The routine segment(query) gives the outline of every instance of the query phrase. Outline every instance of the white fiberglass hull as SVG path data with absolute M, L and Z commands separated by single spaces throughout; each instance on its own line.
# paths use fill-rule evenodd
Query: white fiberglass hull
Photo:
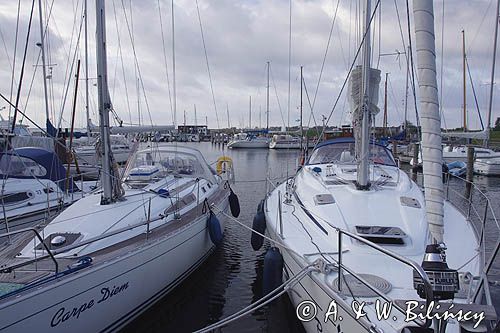
M 267 232 L 283 255 L 284 267 L 283 281 L 287 281 L 318 260 L 331 266 L 323 271 L 312 272 L 290 288 L 288 293 L 295 308 L 303 302 L 314 303 L 315 315 L 302 323 L 308 332 L 370 332 L 371 323 L 364 317 L 356 319 L 350 288 L 359 290 L 359 283 L 352 281 L 349 288 L 344 285 L 339 293 L 337 285 L 338 273 L 337 267 L 339 248 L 337 227 L 356 234 L 356 226 L 381 226 L 385 228 L 399 227 L 406 234 L 404 245 L 382 245 L 387 249 L 418 263 L 422 262 L 428 232 L 423 213 L 423 197 L 420 189 L 396 169 L 386 169 L 380 172 L 393 180 L 400 179 L 395 185 L 385 182 L 369 191 L 358 191 L 345 179 L 356 178 L 350 172 L 351 168 L 347 165 L 333 169 L 321 165 L 322 172 L 312 172 L 313 166 L 306 166 L 294 178 L 294 193 L 287 197 L 287 184 L 281 184 L 267 196 L 265 210 Z M 391 300 L 421 300 L 413 286 L 412 269 L 398 261 L 344 235 L 342 244 L 343 277 L 349 276 L 347 269 L 379 283 L 390 287 L 381 293 Z M 477 257 L 478 242 L 473 228 L 459 211 L 447 202 L 445 208 L 444 241 L 448 248 L 447 259 L 450 268 L 459 268 L 461 275 L 469 272 L 474 276 L 480 275 L 480 261 Z M 379 295 L 365 295 L 366 291 L 355 291 L 357 302 L 367 302 L 363 310 L 371 321 L 384 332 L 401 332 L 402 328 L 417 324 L 405 321 L 405 315 L 393 307 L 388 318 L 378 320 L 375 305 L 377 299 L 387 304 Z M 446 332 L 459 332 L 460 326 L 455 322 L 447 327 Z M 336 316 L 327 313 L 333 301 L 337 311 Z M 418 205 L 407 205 L 401 198 L 412 198 Z M 330 202 L 316 201 L 318 195 L 327 200 L 332 195 Z M 455 303 L 467 302 L 465 298 L 456 297 Z M 332 178 L 331 174 L 339 175 L 338 179 Z
M 300 149 L 300 142 L 291 141 L 289 142 L 279 142 L 273 141 L 269 144 L 269 148 L 272 149 Z
M 256 141 L 240 140 L 236 140 L 234 141 L 230 141 L 228 144 L 228 148 L 253 148 L 257 149 L 264 148 L 269 148 L 269 144 L 267 141 L 261 140 Z
M 486 159 L 480 158 L 482 159 L 476 159 L 474 162 L 474 173 L 486 176 L 500 176 L 500 158 L 492 159 Z
M 467 162 L 467 153 L 459 151 L 443 151 L 443 163 L 450 163 L 458 161 L 459 162 Z M 500 159 L 500 153 L 496 153 L 494 152 L 490 153 L 478 151 L 475 151 L 475 160 L 480 159 L 484 160 L 495 159 Z M 420 165 L 422 161 L 421 153 L 419 153 L 418 159 Z M 413 158 L 410 161 L 410 165 L 414 165 Z
M 43 179 L 21 179 L 11 178 L 5 180 L 5 191 L 3 195 L 5 198 L 0 211 L 0 233 L 6 232 L 7 230 L 12 231 L 22 228 L 29 227 L 39 223 L 59 212 L 69 205 L 81 198 L 84 194 L 80 191 L 67 193 L 63 192 L 61 188 L 51 180 Z
M 462 154 L 458 153 L 448 152 L 443 152 L 443 160 L 445 163 L 449 163 L 457 161 L 463 162 L 467 162 L 467 155 Z M 483 154 L 476 153 L 475 156 L 476 159 L 487 159 L 500 158 L 500 155 L 488 156 L 487 156 Z
M 269 148 L 272 149 L 300 149 L 301 147 L 300 141 L 271 141 L 269 144 Z M 312 148 L 315 146 L 315 142 L 313 141 L 309 143 L 308 148 Z M 306 142 L 304 140 L 303 144 L 304 148 L 306 146 Z
M 369 332 L 369 326 L 363 318 L 357 319 L 353 315 L 350 305 L 346 303 L 343 297 L 337 294 L 328 294 L 325 290 L 331 287 L 324 282 L 306 275 L 303 279 L 287 292 L 295 310 L 301 304 L 310 304 L 311 300 L 315 305 L 314 311 L 312 307 L 304 309 L 305 311 L 309 310 L 317 312 L 313 319 L 301 320 L 301 322 L 307 332 L 315 333 L 320 332 L 330 332 L 334 333 L 339 332 L 352 333 Z M 295 276 L 309 264 L 283 247 L 278 246 L 283 257 L 284 261 L 284 281 L 290 277 Z M 335 304 L 336 308 L 330 308 L 330 310 L 336 309 L 336 315 L 327 315 L 330 304 Z M 275 234 L 271 230 L 270 234 L 271 238 L 278 239 Z M 308 318 L 304 315 L 303 319 Z
M 206 215 L 202 216 L 177 232 L 146 244 L 124 255 L 83 270 L 40 289 L 30 291 L 0 305 L 0 310 L 3 318 L 0 324 L 0 332 L 32 332 L 39 331 L 62 332 L 106 332 L 117 331 L 165 295 L 181 282 L 204 261 L 214 248 L 207 230 Z
M 99 165 L 100 161 L 98 158 L 94 146 L 80 148 L 75 150 L 78 161 L 78 163 L 82 164 L 93 165 Z M 112 151 L 114 159 L 118 164 L 122 164 L 126 163 L 127 159 L 128 159 L 131 153 L 131 149 L 125 148 L 115 148 L 114 150 L 112 146 Z

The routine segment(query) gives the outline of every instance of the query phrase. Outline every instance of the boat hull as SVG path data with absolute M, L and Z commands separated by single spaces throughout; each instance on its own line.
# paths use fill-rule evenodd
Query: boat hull
M 271 142 L 269 146 L 270 149 L 300 149 L 300 142 Z
M 300 321 L 307 332 L 370 332 L 369 328 L 362 325 L 363 319 L 356 320 L 351 308 L 351 305 L 346 303 L 341 296 L 334 294 L 330 296 L 325 290 L 329 287 L 314 279 L 309 275 L 307 275 L 291 288 L 288 291 L 288 295 L 300 319 L 301 304 L 309 304 L 314 303 L 314 308 L 308 308 L 317 313 L 313 318 Z M 283 281 L 289 280 L 289 277 L 295 276 L 305 268 L 307 264 L 302 260 L 283 247 L 278 246 L 283 256 L 284 262 Z M 280 238 L 270 230 L 271 238 L 276 239 Z M 336 310 L 336 314 L 328 313 L 332 311 Z
M 269 145 L 270 150 L 271 149 L 300 149 L 301 145 L 300 141 L 281 141 L 275 142 L 277 141 L 272 141 Z M 308 148 L 312 148 L 315 146 L 315 142 L 309 142 Z M 303 146 L 305 146 L 307 142 L 303 142 Z
M 252 141 L 242 140 L 240 141 L 232 141 L 228 143 L 228 148 L 244 148 L 249 149 L 247 148 L 254 149 L 265 149 L 269 148 L 269 143 L 265 141 Z
M 474 165 L 474 173 L 486 176 L 500 176 L 500 159 L 481 159 L 483 158 L 475 160 Z
M 206 216 L 202 215 L 184 228 L 157 240 L 145 244 L 122 256 L 66 276 L 57 281 L 39 289 L 27 291 L 19 296 L 0 304 L 0 310 L 3 319 L 0 325 L 0 331 L 7 332 L 47 331 L 56 332 L 110 332 L 119 330 L 179 284 L 207 258 L 214 248 L 207 229 Z

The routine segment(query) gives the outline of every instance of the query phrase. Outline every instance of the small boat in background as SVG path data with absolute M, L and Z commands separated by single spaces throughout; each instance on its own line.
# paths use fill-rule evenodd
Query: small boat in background
M 467 166 L 465 162 L 461 161 L 455 161 L 447 164 L 448 172 L 450 174 L 454 176 L 461 177 L 465 175 L 467 171 Z
M 467 146 L 458 146 L 454 147 L 448 146 L 443 146 L 443 160 L 448 163 L 456 161 L 462 161 L 467 162 Z M 500 158 L 500 152 L 496 152 L 491 149 L 480 147 L 474 147 L 475 159 L 483 159 Z
M 257 136 L 251 133 L 247 133 L 241 132 L 243 133 L 238 133 L 234 135 L 233 139 L 228 142 L 228 148 L 269 148 L 269 142 L 270 142 L 269 138 L 261 136 Z
M 119 164 L 125 164 L 132 152 L 132 145 L 127 139 L 124 135 L 119 134 L 110 135 L 111 145 L 111 149 L 115 158 L 115 161 Z M 100 160 L 99 156 L 97 155 L 96 142 L 92 144 L 85 144 L 77 145 L 74 150 L 76 156 L 78 160 L 79 165 L 90 165 L 95 166 L 99 164 Z M 86 142 L 87 138 L 81 138 L 83 139 L 82 143 Z M 79 143 L 75 139 L 74 143 Z
M 487 159 L 479 158 L 474 161 L 474 173 L 481 175 L 488 176 L 500 176 L 500 158 L 495 158 Z
M 293 136 L 288 134 L 278 134 L 273 136 L 269 144 L 269 149 L 301 149 L 301 141 L 300 137 Z M 302 146 L 308 145 L 308 148 L 314 148 L 316 142 L 315 140 L 309 141 L 307 144 L 305 139 L 304 141 L 303 139 Z
M 269 144 L 269 148 L 272 149 L 300 149 L 300 139 L 299 137 L 295 137 L 291 135 L 285 134 L 281 134 L 279 135 L 273 135 L 273 136 L 270 143 Z
M 455 146 L 443 145 L 442 149 L 443 161 L 445 163 L 451 163 L 459 161 L 463 162 L 467 162 L 467 146 Z M 479 159 L 483 160 L 496 159 L 500 159 L 500 152 L 496 152 L 491 149 L 480 147 L 474 147 L 474 156 L 475 160 Z M 422 164 L 421 150 L 418 154 L 418 164 Z M 414 165 L 413 157 L 410 161 L 410 165 Z

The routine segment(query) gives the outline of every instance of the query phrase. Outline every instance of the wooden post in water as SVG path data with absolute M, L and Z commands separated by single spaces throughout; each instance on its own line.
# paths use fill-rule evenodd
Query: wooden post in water
M 474 151 L 474 147 L 468 146 L 467 149 L 467 166 L 466 181 L 467 179 L 466 186 L 466 191 L 465 196 L 466 198 L 470 198 L 472 186 L 473 178 L 474 154 L 475 155 Z
M 417 173 L 419 161 L 418 162 L 419 150 L 419 145 L 418 143 L 414 143 L 413 146 L 413 159 L 412 176 L 412 180 L 416 182 L 417 180 Z
M 392 153 L 394 158 L 396 159 L 397 157 L 397 141 L 393 141 L 392 144 Z

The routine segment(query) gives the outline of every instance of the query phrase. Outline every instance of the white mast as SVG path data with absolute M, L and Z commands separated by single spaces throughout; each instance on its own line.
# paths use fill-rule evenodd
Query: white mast
M 370 70 L 370 57 L 371 51 L 369 26 L 370 28 L 371 1 L 367 0 L 364 9 L 365 19 L 363 28 L 364 38 L 363 44 L 362 85 L 362 109 L 361 140 L 360 151 L 359 153 L 360 159 L 357 172 L 357 181 L 359 188 L 366 189 L 369 185 L 369 151 L 370 129 L 370 94 L 369 90 Z
M 101 204 L 108 204 L 115 201 L 113 194 L 113 176 L 114 172 L 112 168 L 112 160 L 113 158 L 110 145 L 109 112 L 112 108 L 108 88 L 107 68 L 106 47 L 106 33 L 104 0 L 96 0 L 96 21 L 97 31 L 96 35 L 97 53 L 97 72 L 98 94 L 98 100 L 100 123 L 100 137 L 101 143 L 100 148 L 102 155 L 102 181 L 103 193 L 101 199 Z
M 89 89 L 88 82 L 89 78 L 88 73 L 88 23 L 87 0 L 85 0 L 84 5 L 84 15 L 85 19 L 84 23 L 85 37 L 85 100 L 86 118 L 87 134 L 88 142 L 90 142 L 91 136 L 90 124 L 89 105 Z
M 498 29 L 499 21 L 498 23 L 500 12 L 500 0 L 497 1 L 497 6 L 495 14 L 495 29 L 494 40 L 493 53 L 492 64 L 490 93 L 489 96 L 489 103 L 487 121 L 487 140 L 489 140 L 491 124 L 492 103 L 493 101 L 493 88 L 495 71 L 496 55 L 497 43 Z
M 266 103 L 266 129 L 268 132 L 269 128 L 269 87 L 270 89 L 269 81 L 270 63 L 268 60 L 267 65 L 267 84 Z
M 47 84 L 46 80 L 47 76 L 46 71 L 45 54 L 44 31 L 43 26 L 43 22 L 42 7 L 41 0 L 38 1 L 39 5 L 39 18 L 40 34 L 41 38 L 40 45 L 41 50 L 42 66 L 43 81 L 44 91 L 44 98 L 47 126 L 50 121 L 49 116 L 48 96 L 47 89 Z M 47 130 L 49 134 L 50 132 L 48 131 L 48 127 Z
M 172 37 L 172 70 L 173 78 L 172 76 L 173 90 L 173 110 L 174 116 L 173 114 L 174 131 L 177 127 L 177 112 L 176 89 L 176 73 L 175 50 L 175 24 L 174 17 L 175 19 L 174 10 L 174 1 L 172 0 L 171 3 L 171 15 Z
M 252 107 L 251 100 L 251 96 L 249 96 L 249 129 L 251 129 L 251 117 Z
M 442 177 L 442 158 L 441 135 L 438 93 L 436 74 L 435 47 L 434 24 L 433 4 L 432 0 L 413 1 L 413 6 L 415 25 L 415 32 L 417 64 L 421 115 L 420 114 L 422 137 L 422 151 L 424 182 L 425 190 L 426 214 L 430 232 L 434 242 L 439 243 L 443 242 L 443 231 L 444 201 Z
M 197 121 L 197 113 L 196 106 L 194 103 L 194 109 L 195 123 L 195 127 L 196 127 L 198 126 Z

